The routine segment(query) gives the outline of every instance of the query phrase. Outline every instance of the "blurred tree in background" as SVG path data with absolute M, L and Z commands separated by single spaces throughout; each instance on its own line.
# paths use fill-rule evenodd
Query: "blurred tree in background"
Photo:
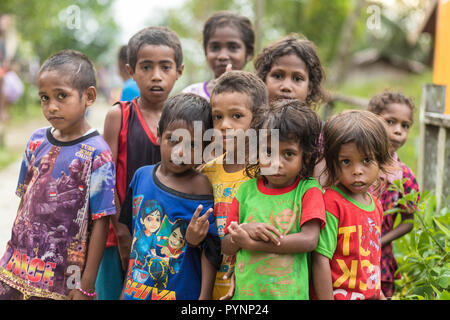
M 78 1 L 64 0 L 55 1 L 49 0 L 30 1 L 26 0 L 1 0 L 0 5 L 0 13 L 16 16 L 15 26 L 20 36 L 20 45 L 18 49 L 18 54 L 26 57 L 37 56 L 41 62 L 57 51 L 68 48 L 81 51 L 86 54 L 94 61 L 98 61 L 111 47 L 116 45 L 115 40 L 118 28 L 111 10 L 114 0 L 82 0 Z

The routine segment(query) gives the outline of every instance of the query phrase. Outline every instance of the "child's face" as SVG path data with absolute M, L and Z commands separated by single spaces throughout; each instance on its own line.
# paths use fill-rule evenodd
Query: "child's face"
M 407 139 L 408 138 L 409 130 L 412 124 L 412 111 L 407 105 L 403 104 L 395 103 L 387 104 L 385 108 L 379 115 L 386 121 L 390 143 L 391 150 L 394 152 L 398 150 L 402 146 L 403 146 Z
M 242 70 L 251 57 L 247 55 L 245 43 L 243 42 L 241 34 L 239 30 L 231 26 L 222 26 L 224 27 L 219 27 L 214 31 L 209 40 L 206 47 L 206 59 L 210 68 L 214 73 L 215 78 L 217 78 L 224 73 L 227 65 L 232 63 L 232 70 Z
M 176 81 L 181 75 L 183 70 L 183 66 L 177 68 L 175 60 L 174 50 L 168 46 L 162 45 L 151 45 L 145 44 L 140 47 L 137 54 L 137 60 L 135 70 L 134 70 L 127 64 L 127 69 L 135 81 L 136 81 L 140 91 L 140 96 L 152 104 L 164 103 L 167 99 Z
M 245 132 L 250 126 L 253 115 L 251 109 L 251 102 L 250 98 L 247 94 L 236 92 L 225 92 L 215 95 L 211 99 L 211 106 L 213 123 L 213 127 L 222 133 L 223 149 L 225 152 L 227 143 L 234 145 L 234 150 L 236 153 L 237 145 L 237 138 L 235 134 L 233 134 L 231 129 L 236 130 L 242 129 Z
M 379 166 L 376 160 L 370 158 L 361 152 L 357 147 L 355 143 L 351 142 L 342 145 L 339 152 L 338 156 L 339 170 L 340 168 L 339 179 L 340 184 L 344 187 L 350 196 L 365 194 L 370 186 L 376 181 L 379 171 Z
M 194 134 L 194 129 L 183 121 L 178 121 L 176 120 L 169 124 L 160 137 L 158 133 L 158 143 L 160 144 L 161 156 L 161 168 L 174 174 L 181 174 L 194 167 L 195 163 L 194 164 L 195 145 L 202 146 L 202 137 L 195 137 Z M 193 140 L 197 138 L 198 141 Z
M 38 82 L 38 87 L 42 110 L 45 117 L 55 129 L 55 135 L 62 136 L 71 136 L 76 137 L 85 133 L 86 123 L 85 114 L 87 107 L 94 103 L 96 96 L 96 91 L 94 87 L 90 87 L 80 94 L 77 88 L 73 87 L 71 79 L 60 71 L 56 70 L 44 71 L 39 75 Z
M 268 136 L 267 143 L 267 148 L 265 147 L 260 148 L 259 160 L 262 173 L 268 182 L 266 187 L 273 188 L 281 188 L 289 186 L 294 182 L 302 167 L 302 159 L 303 153 L 299 145 L 298 141 L 289 140 L 283 141 L 279 141 L 279 149 L 277 154 L 272 144 L 272 138 Z M 265 175 L 263 169 L 268 169 L 268 167 L 273 174 Z
M 265 81 L 269 95 L 269 100 L 286 99 L 297 99 L 303 101 L 305 101 L 309 93 L 309 73 L 305 62 L 295 54 L 289 54 L 277 58 L 273 64 L 271 69 L 267 75 Z

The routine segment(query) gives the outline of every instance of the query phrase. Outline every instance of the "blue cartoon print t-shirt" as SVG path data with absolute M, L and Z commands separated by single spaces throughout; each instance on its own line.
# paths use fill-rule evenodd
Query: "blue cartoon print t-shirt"
M 158 165 L 144 166 L 137 170 L 130 185 L 121 210 L 119 221 L 127 225 L 133 235 L 133 239 L 124 293 L 124 300 L 189 300 L 198 299 L 201 287 L 201 250 L 188 246 L 185 240 L 186 229 L 198 205 L 203 205 L 202 216 L 208 209 L 213 207 L 213 195 L 192 195 L 179 192 L 164 185 L 159 181 L 155 173 Z M 209 218 L 209 236 L 217 237 L 215 219 L 212 214 Z

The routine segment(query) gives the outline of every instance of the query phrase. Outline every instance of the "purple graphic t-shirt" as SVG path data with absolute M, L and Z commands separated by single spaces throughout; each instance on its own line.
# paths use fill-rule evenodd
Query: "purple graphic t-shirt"
M 64 299 L 80 279 L 85 265 L 89 236 L 90 224 L 94 220 L 107 215 L 115 214 L 114 196 L 115 178 L 115 170 L 110 149 L 98 132 L 93 131 L 74 141 L 62 142 L 55 139 L 51 133 L 51 128 L 41 128 L 34 132 L 27 145 L 22 162 L 16 194 L 22 198 L 13 227 L 11 238 L 7 245 L 6 251 L 0 261 L 0 281 L 20 291 L 26 296 L 34 296 L 55 299 Z

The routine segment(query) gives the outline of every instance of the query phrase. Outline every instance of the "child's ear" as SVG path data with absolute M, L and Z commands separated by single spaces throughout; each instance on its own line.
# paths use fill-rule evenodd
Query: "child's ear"
M 184 64 L 182 64 L 177 70 L 177 81 L 179 78 L 179 76 L 180 78 L 182 74 L 184 69 Z
M 130 76 L 134 79 L 132 80 L 136 80 L 134 78 L 134 71 L 129 64 L 125 64 L 125 68 Z
M 96 88 L 94 86 L 90 86 L 85 90 L 86 98 L 87 98 L 86 101 L 87 106 L 90 106 L 95 102 L 96 98 Z

